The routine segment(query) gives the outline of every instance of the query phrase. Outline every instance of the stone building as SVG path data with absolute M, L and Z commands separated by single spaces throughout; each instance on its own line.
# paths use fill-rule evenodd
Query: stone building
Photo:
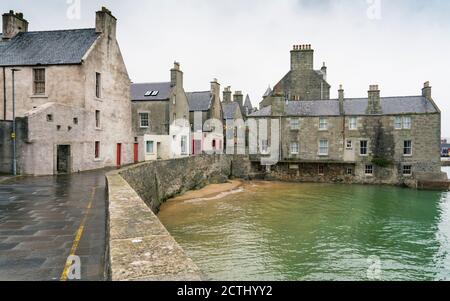
M 136 161 L 148 161 L 160 159 L 169 159 L 189 156 L 190 152 L 190 142 L 189 105 L 187 97 L 183 87 L 183 73 L 178 62 L 174 62 L 174 67 L 170 70 L 171 78 L 169 82 L 131 84 L 132 120 L 132 127 L 135 139 L 135 153 Z
M 236 91 L 232 99 L 232 94 L 231 87 L 226 87 L 223 92 L 223 100 L 222 104 L 223 116 L 223 121 L 225 136 L 225 146 L 229 146 L 228 143 L 230 140 L 230 145 L 235 145 L 237 142 L 237 136 L 239 132 L 239 127 L 245 128 L 244 120 L 243 107 L 243 95 L 241 91 Z
M 314 70 L 314 51 L 311 47 L 311 45 L 294 45 L 294 46 L 290 53 L 291 55 L 291 70 L 274 86 L 273 91 L 269 88 L 266 92 L 260 105 L 260 109 L 270 104 L 272 95 L 281 95 L 287 100 L 294 101 L 317 100 L 330 99 L 330 86 L 327 82 L 327 68 L 324 63 L 320 70 Z
M 343 88 L 338 89 L 339 99 L 329 99 L 329 86 L 325 80 L 326 70 L 312 72 L 312 51 L 309 46 L 297 47 L 291 52 L 293 72 L 282 80 L 273 90 L 269 89 L 265 94 L 261 103 L 261 109 L 248 117 L 258 121 L 267 119 L 267 135 L 258 134 L 259 155 L 253 155 L 252 159 L 257 163 L 269 153 L 278 153 L 276 164 L 268 167 L 268 176 L 276 179 L 300 181 L 363 183 L 393 184 L 415 186 L 419 180 L 438 179 L 445 179 L 446 175 L 441 172 L 440 152 L 441 112 L 431 97 L 431 87 L 429 83 L 425 83 L 421 94 L 417 96 L 381 97 L 378 85 L 370 85 L 367 98 L 345 98 Z M 272 124 L 279 123 L 278 137 L 271 132 Z M 298 80 L 309 77 L 306 84 Z M 295 72 L 294 81 L 291 77 Z M 313 94 L 317 99 L 311 98 Z
M 247 93 L 246 98 L 244 104 L 244 106 L 242 112 L 245 117 L 249 116 L 251 114 L 257 110 L 254 108 L 250 99 L 250 97 Z
M 192 147 L 191 154 L 195 155 L 205 152 L 207 153 L 222 152 L 223 148 L 224 135 L 222 122 L 223 118 L 220 95 L 220 85 L 215 78 L 211 83 L 211 87 L 210 91 L 192 92 L 187 93 L 190 113 L 189 118 L 191 129 L 191 139 Z
M 75 172 L 133 163 L 133 141 L 131 131 L 130 104 L 129 100 L 130 80 L 116 38 L 116 18 L 105 7 L 96 13 L 95 28 L 87 29 L 61 30 L 28 32 L 28 24 L 23 15 L 11 11 L 3 15 L 3 31 L 0 44 L 0 81 L 0 111 L 3 125 L 11 124 L 12 116 L 12 68 L 21 69 L 15 75 L 15 94 L 16 114 L 22 125 L 22 134 L 18 143 L 18 165 L 20 174 L 41 175 Z M 2 172 L 10 172 L 11 140 L 1 145 L 0 157 Z M 3 126 L 1 136 L 10 136 L 12 132 Z

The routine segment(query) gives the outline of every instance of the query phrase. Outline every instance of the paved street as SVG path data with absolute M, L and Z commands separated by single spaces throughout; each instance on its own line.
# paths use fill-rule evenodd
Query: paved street
M 0 184 L 0 280 L 60 280 L 64 272 L 67 257 L 73 253 L 81 258 L 81 274 L 82 280 L 103 280 L 105 240 L 105 170 L 78 174 L 49 177 L 29 177 L 10 180 Z

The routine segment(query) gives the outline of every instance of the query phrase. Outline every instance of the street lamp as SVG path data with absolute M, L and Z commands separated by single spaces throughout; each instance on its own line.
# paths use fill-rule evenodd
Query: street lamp
M 17 177 L 17 167 L 16 148 L 16 130 L 15 109 L 15 72 L 17 72 L 21 70 L 19 69 L 11 69 L 12 75 L 12 105 L 13 131 L 11 136 L 13 144 L 13 175 Z

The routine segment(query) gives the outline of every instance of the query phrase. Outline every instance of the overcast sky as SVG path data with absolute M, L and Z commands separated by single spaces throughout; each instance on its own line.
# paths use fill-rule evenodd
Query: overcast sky
M 185 75 L 185 91 L 208 90 L 211 79 L 218 78 L 223 87 L 231 85 L 233 90 L 241 90 L 249 95 L 256 107 L 268 85 L 274 86 L 289 70 L 290 52 L 293 44 L 311 44 L 315 50 L 315 68 L 320 69 L 322 62 L 326 62 L 328 69 L 328 80 L 332 87 L 332 97 L 337 97 L 338 84 L 343 84 L 347 97 L 359 97 L 367 95 L 368 85 L 380 84 L 382 96 L 419 95 L 424 81 L 430 81 L 433 87 L 433 97 L 442 110 L 443 136 L 450 137 L 450 81 L 447 75 L 450 65 L 450 1 L 441 0 L 228 0 L 102 0 L 2 0 L 0 6 L 3 12 L 12 9 L 23 12 L 30 23 L 30 31 L 43 30 L 94 27 L 94 13 L 102 6 L 107 6 L 118 19 L 118 38 L 132 82 L 168 81 L 170 68 L 175 60 L 180 61 Z M 81 5 L 80 16 L 72 7 L 79 1 Z

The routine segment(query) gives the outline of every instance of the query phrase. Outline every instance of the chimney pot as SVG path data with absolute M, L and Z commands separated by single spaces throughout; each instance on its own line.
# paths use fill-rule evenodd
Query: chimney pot
M 28 21 L 24 19 L 23 13 L 16 13 L 12 10 L 11 10 L 7 13 L 3 14 L 3 26 L 2 39 L 5 40 L 11 39 L 21 32 L 27 32 L 28 30 Z

